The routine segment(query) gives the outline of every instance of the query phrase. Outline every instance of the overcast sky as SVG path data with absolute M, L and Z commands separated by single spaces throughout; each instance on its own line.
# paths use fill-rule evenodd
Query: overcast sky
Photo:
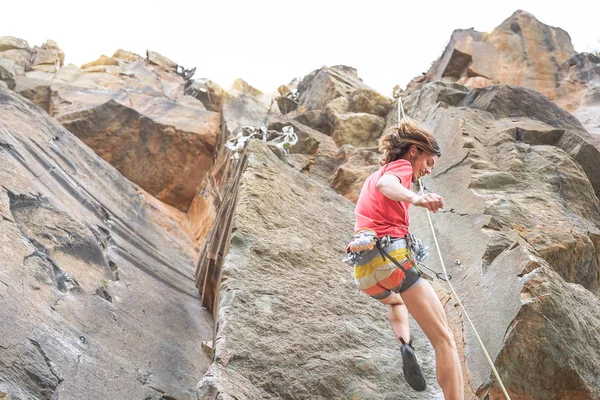
M 530 12 L 545 24 L 562 28 L 569 33 L 576 51 L 588 52 L 600 49 L 600 1 L 576 0 L 555 2 L 545 1 L 426 1 L 372 0 L 361 2 L 318 0 L 307 0 L 292 2 L 281 0 L 263 0 L 163 1 L 159 2 L 120 0 L 106 0 L 98 1 L 3 1 L 0 34 L 14 36 L 27 40 L 31 46 L 40 45 L 47 39 L 54 39 L 65 53 L 67 63 L 81 65 L 98 58 L 102 54 L 111 56 L 119 47 L 144 56 L 146 49 L 157 51 L 187 68 L 197 67 L 194 78 L 208 78 L 227 89 L 236 78 L 241 78 L 262 91 L 271 92 L 295 77 L 303 76 L 324 65 L 345 64 L 356 68 L 364 83 L 389 96 L 394 85 L 399 84 L 404 88 L 410 79 L 426 71 L 434 60 L 440 56 L 454 29 L 466 27 L 489 33 L 518 8 Z

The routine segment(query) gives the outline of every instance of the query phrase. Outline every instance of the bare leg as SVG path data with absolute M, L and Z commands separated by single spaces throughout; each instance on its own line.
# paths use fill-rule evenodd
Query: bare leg
M 394 293 L 384 299 L 380 300 L 383 304 L 388 304 L 390 307 L 388 314 L 388 319 L 397 340 L 401 337 L 406 343 L 410 343 L 410 330 L 409 325 L 408 310 L 402 298 L 399 294 Z
M 443 391 L 446 400 L 464 400 L 463 377 L 455 341 L 442 306 L 434 290 L 426 280 L 421 279 L 415 285 L 402 293 L 402 298 L 408 310 L 428 337 L 435 351 L 436 359 L 436 372 L 438 382 Z

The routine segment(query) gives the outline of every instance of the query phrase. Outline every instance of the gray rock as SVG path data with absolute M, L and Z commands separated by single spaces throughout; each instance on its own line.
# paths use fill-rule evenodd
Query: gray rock
M 364 113 L 349 113 L 339 114 L 335 115 L 334 120 L 335 129 L 332 135 L 332 137 L 338 146 L 349 144 L 359 147 L 373 147 L 377 146 L 378 140 L 382 133 L 385 125 L 385 120 L 375 115 Z
M 267 125 L 270 117 L 280 115 L 273 98 L 269 95 L 265 94 L 254 88 L 239 78 L 234 83 L 231 89 L 223 94 L 222 103 L 223 132 L 225 136 L 232 134 L 237 130 L 245 126 L 255 126 Z
M 539 121 L 554 128 L 554 132 L 544 140 L 537 140 L 531 141 L 532 134 L 522 135 L 517 139 L 524 140 L 529 139 L 531 144 L 542 143 L 555 144 L 559 147 L 573 156 L 582 167 L 595 190 L 597 196 L 600 196 L 600 175 L 596 173 L 600 168 L 600 138 L 590 136 L 576 118 L 556 105 L 540 94 L 532 90 L 516 86 L 499 85 L 480 89 L 473 89 L 460 105 L 492 113 L 496 118 L 531 119 Z M 565 131 L 562 136 L 558 130 Z M 548 139 L 559 139 L 554 142 Z
M 346 244 L 352 233 L 354 216 L 352 204 L 331 190 L 304 176 L 282 162 L 258 140 L 249 144 L 248 166 L 239 183 L 239 196 L 232 224 L 231 246 L 223 261 L 215 342 L 215 359 L 207 374 L 198 385 L 200 399 L 229 398 L 333 399 L 354 397 L 376 399 L 396 398 L 400 393 L 409 393 L 414 399 L 442 399 L 442 393 L 435 382 L 432 352 L 422 332 L 414 328 L 415 341 L 429 385 L 426 392 L 418 393 L 412 391 L 402 377 L 400 348 L 387 321 L 385 307 L 357 291 L 349 267 L 341 262 Z
M 28 44 L 25 40 L 17 38 L 10 36 L 0 36 L 0 52 L 16 49 L 17 50 L 29 50 L 30 48 Z
M 2 262 L 0 273 L 0 368 L 0 391 L 9 398 L 64 399 L 157 399 L 164 398 L 191 399 L 197 382 L 209 366 L 209 360 L 199 347 L 200 340 L 209 339 L 212 331 L 210 315 L 202 310 L 194 284 L 194 263 L 171 233 L 153 222 L 139 189 L 33 104 L 12 92 L 0 88 L 0 251 Z
M 338 97 L 346 97 L 358 89 L 367 88 L 356 75 L 356 70 L 341 66 L 335 67 L 324 67 L 311 73 L 305 77 L 298 87 L 300 95 L 299 105 L 304 107 L 308 110 L 319 110 L 323 111 L 326 104 Z
M 327 135 L 331 135 L 333 131 L 332 121 L 330 120 L 325 112 L 318 110 L 312 110 L 298 115 L 293 118 L 301 123 L 314 129 Z
M 0 81 L 4 81 L 9 89 L 14 89 L 16 84 L 15 77 L 16 73 L 15 72 L 15 62 L 12 60 L 0 58 Z
M 353 92 L 349 100 L 349 109 L 353 112 L 363 112 L 379 116 L 385 118 L 389 112 L 392 103 L 390 99 L 373 90 L 367 89 L 360 89 L 354 92 Z
M 582 362 L 567 362 L 564 354 L 580 354 L 581 342 L 587 342 L 588 332 L 572 340 L 552 339 L 549 343 L 545 329 L 560 326 L 559 332 L 575 331 L 581 322 L 573 318 L 574 314 L 584 314 L 589 332 L 599 329 L 587 307 L 595 302 L 599 284 L 598 241 L 600 237 L 600 202 L 595 194 L 590 175 L 563 143 L 567 134 L 585 149 L 595 148 L 592 140 L 574 118 L 537 93 L 523 88 L 500 86 L 472 90 L 458 108 L 436 102 L 445 85 L 433 83 L 403 97 L 407 112 L 433 131 L 442 148 L 442 155 L 434 169 L 432 178 L 422 179 L 427 190 L 445 196 L 446 208 L 432 218 L 443 256 L 454 285 L 499 371 L 512 397 L 524 396 L 540 400 L 567 393 L 584 398 L 595 398 L 600 387 L 593 379 L 597 366 L 590 360 L 596 356 L 594 349 L 582 357 Z M 446 310 L 459 343 L 464 343 L 463 353 L 472 391 L 479 398 L 502 398 L 498 385 L 491 380 L 490 369 L 470 328 L 453 300 L 449 298 Z M 579 312 L 551 312 L 529 305 L 531 286 L 542 290 L 548 285 L 554 286 L 556 298 L 569 298 L 574 286 L 584 305 Z M 428 221 L 422 209 L 411 208 L 411 223 L 413 230 L 431 249 L 435 248 Z M 538 331 L 529 330 L 530 321 L 545 321 Z M 548 368 L 540 368 L 541 353 L 548 357 Z M 562 375 L 582 377 L 565 380 L 557 379 L 557 369 Z M 438 259 L 426 262 L 440 270 Z M 544 274 L 554 285 L 539 279 Z
M 17 76 L 14 91 L 18 93 L 22 96 L 30 100 L 46 112 L 50 113 L 52 93 L 51 86 L 51 82 L 33 78 L 29 78 L 25 76 Z
M 294 100 L 288 97 L 282 96 L 278 96 L 276 99 L 280 111 L 283 115 L 288 114 L 288 113 L 297 109 L 298 105 Z

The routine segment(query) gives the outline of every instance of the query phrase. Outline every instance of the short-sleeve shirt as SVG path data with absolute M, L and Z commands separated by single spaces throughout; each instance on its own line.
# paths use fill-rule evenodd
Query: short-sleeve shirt
M 378 237 L 389 235 L 393 237 L 404 237 L 408 232 L 409 220 L 408 209 L 411 204 L 390 199 L 383 194 L 376 186 L 380 178 L 385 174 L 390 174 L 396 176 L 404 187 L 410 189 L 412 179 L 413 169 L 410 162 L 403 159 L 399 159 L 383 166 L 367 178 L 363 186 L 355 208 L 355 214 L 356 218 L 355 231 L 364 228 L 369 228 L 375 231 Z

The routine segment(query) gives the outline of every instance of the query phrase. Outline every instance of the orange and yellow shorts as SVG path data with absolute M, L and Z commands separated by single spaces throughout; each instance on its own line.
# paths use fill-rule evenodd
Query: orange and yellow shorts
M 385 251 L 398 263 L 402 265 L 403 269 L 399 268 L 396 264 L 386 257 L 384 257 L 377 247 L 362 253 L 359 261 L 354 267 L 354 277 L 357 284 L 361 291 L 376 299 L 383 299 L 389 296 L 392 292 L 399 293 L 409 288 L 420 278 L 420 274 L 414 265 L 409 255 L 406 240 L 402 239 L 393 239 L 391 243 L 385 247 Z

